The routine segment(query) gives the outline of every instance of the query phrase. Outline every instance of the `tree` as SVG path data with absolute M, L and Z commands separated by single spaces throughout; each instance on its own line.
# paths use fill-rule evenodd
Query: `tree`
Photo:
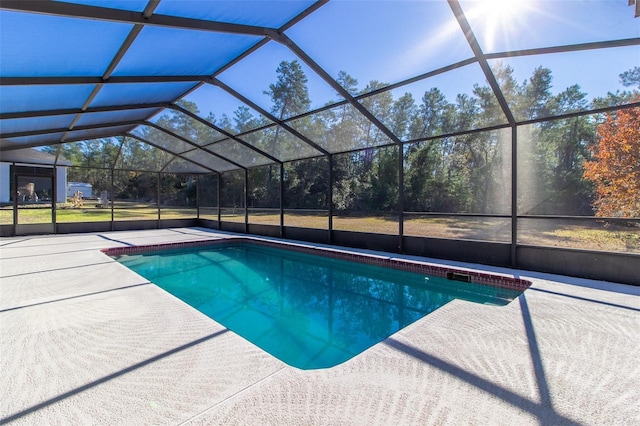
M 387 91 L 373 96 L 366 97 L 359 102 L 382 123 L 388 123 L 390 119 L 391 110 L 393 103 L 393 97 L 391 93 Z M 360 133 L 363 137 L 361 143 L 363 147 L 370 147 L 392 142 L 389 138 L 376 126 L 362 114 L 357 114 L 356 123 L 360 129 Z M 388 84 L 373 80 L 364 88 L 363 93 L 369 93 L 384 87 Z
M 397 210 L 398 204 L 398 160 L 399 148 L 395 146 L 377 149 L 377 157 L 372 171 L 369 176 L 370 184 L 370 193 L 367 200 L 369 207 L 375 210 L 386 211 L 393 211 Z
M 591 147 L 592 160 L 584 162 L 584 178 L 594 182 L 595 186 L 596 198 L 593 204 L 596 211 L 596 216 L 603 217 L 640 217 L 640 108 L 622 109 L 613 114 L 608 114 L 605 122 L 599 125 L 597 129 L 599 140 L 598 144 Z
M 389 124 L 389 130 L 402 140 L 408 139 L 408 132 L 412 119 L 416 113 L 416 109 L 415 102 L 411 93 L 406 93 L 396 100 L 391 108 L 391 118 Z
M 444 94 L 438 88 L 432 88 L 425 92 L 422 98 L 422 103 L 418 108 L 418 112 L 413 121 L 410 131 L 410 139 L 418 139 L 432 136 L 444 133 L 448 129 L 444 129 L 445 118 L 445 114 L 449 105 Z
M 250 168 L 248 172 L 249 207 L 256 208 L 278 208 L 280 203 L 280 174 L 279 165 L 275 164 L 269 164 L 261 166 Z
M 269 85 L 269 90 L 262 92 L 271 98 L 273 104 L 270 112 L 280 120 L 307 112 L 311 104 L 307 87 L 307 78 L 300 64 L 295 60 L 290 62 L 282 60 L 277 69 L 277 83 Z M 269 129 L 262 134 L 259 142 L 253 143 L 258 147 L 281 158 L 292 157 L 298 147 L 287 132 L 282 132 L 280 126 L 276 126 L 275 130 Z
M 631 87 L 635 86 L 640 89 L 640 66 L 633 67 L 634 68 L 624 72 L 619 75 L 622 84 L 626 87 Z
M 235 124 L 235 129 L 229 129 L 231 130 L 240 133 L 259 127 L 261 123 L 259 119 L 255 118 L 248 107 L 244 106 L 239 106 L 234 112 L 233 120 Z
M 290 62 L 286 61 L 282 61 L 277 68 L 278 81 L 274 84 L 269 84 L 269 90 L 263 93 L 271 97 L 273 104 L 271 112 L 278 118 L 281 119 L 304 113 L 308 110 L 311 104 L 309 97 L 307 86 L 307 78 L 302 68 L 296 60 Z
M 284 207 L 287 209 L 327 209 L 328 183 L 328 161 L 326 157 L 320 157 L 311 159 L 290 162 L 284 164 L 284 174 L 283 179 L 285 188 L 284 195 Z
M 344 71 L 340 71 L 336 81 L 348 92 L 353 95 L 358 95 L 358 80 L 353 77 Z M 339 92 L 336 96 L 342 97 Z
M 539 67 L 534 70 L 532 77 L 524 83 L 522 98 L 519 105 L 518 118 L 532 119 L 545 117 L 551 115 L 548 106 L 551 97 L 552 77 L 551 69 Z

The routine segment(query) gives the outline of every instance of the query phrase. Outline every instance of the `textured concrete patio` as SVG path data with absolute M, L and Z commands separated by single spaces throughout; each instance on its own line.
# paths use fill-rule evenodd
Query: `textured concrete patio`
M 218 238 L 226 235 L 194 228 L 70 235 L 6 238 L 0 239 L 0 330 L 1 334 L 0 423 L 23 424 L 80 424 L 299 425 L 303 424 L 422 425 L 432 424 L 527 425 L 640 425 L 640 287 L 493 268 L 483 269 L 509 273 L 532 280 L 534 284 L 520 298 L 501 308 L 455 300 L 342 365 L 326 370 L 302 371 L 284 364 L 100 252 L 101 248 Z

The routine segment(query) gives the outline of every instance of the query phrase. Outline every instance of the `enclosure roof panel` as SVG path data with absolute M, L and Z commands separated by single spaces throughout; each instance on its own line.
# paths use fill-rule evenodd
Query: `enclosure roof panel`
M 212 170 L 197 164 L 178 157 L 174 157 L 174 159 L 167 164 L 163 169 L 162 172 L 175 173 L 200 174 L 204 174 L 211 173 Z
M 246 134 L 240 136 L 241 139 L 257 149 L 271 153 L 280 161 L 289 161 L 321 155 L 321 153 L 291 133 L 276 126 L 273 126 L 268 128 L 256 131 Z
M 250 148 L 231 139 L 228 139 L 205 146 L 207 150 L 229 159 L 245 167 L 249 167 L 269 164 L 274 162 L 257 151 Z
M 191 160 L 203 166 L 207 167 L 216 171 L 221 172 L 233 170 L 238 169 L 238 167 L 216 155 L 197 149 L 187 152 L 183 153 L 182 157 L 186 159 Z
M 211 75 L 218 69 L 242 53 L 260 40 L 259 37 L 170 28 L 158 27 L 145 27 L 137 37 L 114 71 L 113 76 L 146 76 Z
M 156 115 L 150 121 L 158 126 L 173 132 L 192 143 L 199 145 L 205 145 L 215 141 L 221 140 L 226 138 L 226 136 L 208 125 L 186 114 L 176 110 L 168 109 L 161 114 Z
M 102 76 L 131 30 L 133 25 L 108 22 L 92 21 L 83 19 L 5 11 L 0 11 L 0 41 L 0 54 L 2 59 L 0 63 L 0 73 L 3 77 L 60 76 Z
M 279 28 L 300 13 L 313 4 L 313 1 L 305 0 L 270 1 L 264 0 L 245 0 L 240 3 L 232 1 L 215 1 L 203 6 L 203 1 L 185 0 L 162 0 L 155 12 L 157 13 L 182 17 L 264 27 Z
M 37 134 L 27 136 L 23 136 L 8 138 L 4 138 L 0 139 L 0 143 L 2 147 L 10 148 L 14 148 L 17 146 L 39 146 L 60 143 L 65 134 L 62 131 L 57 133 Z
M 84 84 L 70 85 L 62 84 L 60 85 L 28 85 L 0 86 L 0 114 L 23 112 L 43 111 L 61 109 L 76 109 L 80 110 L 87 98 L 95 88 L 95 85 L 89 84 Z
M 131 137 L 126 137 L 123 142 L 115 166 L 116 169 L 151 171 L 159 171 L 173 158 L 173 154 L 167 152 L 155 146 L 147 144 Z
M 212 124 L 229 132 L 236 134 L 255 129 L 262 126 L 273 123 L 272 121 L 254 109 L 248 106 L 239 99 L 217 86 L 210 84 L 204 84 L 185 96 L 179 104 Z
M 90 104 L 91 107 L 100 107 L 117 106 L 137 104 L 147 104 L 164 102 L 168 103 L 174 100 L 182 94 L 195 86 L 193 82 L 168 82 L 164 83 L 123 83 L 105 84 L 94 98 Z
M 22 133 L 30 131 L 39 131 L 47 129 L 57 129 L 69 127 L 76 115 L 71 114 L 66 114 L 64 115 L 57 115 L 41 117 L 32 117 L 8 119 L 4 119 L 0 120 L 0 130 L 4 133 Z
M 194 146 L 188 142 L 168 133 L 162 129 L 147 125 L 143 125 L 136 128 L 132 133 L 134 135 L 142 139 L 143 141 L 152 143 L 156 146 L 160 147 L 171 153 L 181 153 L 194 148 Z
M 160 111 L 160 108 L 141 108 L 137 109 L 131 109 L 97 112 L 82 113 L 79 119 L 76 123 L 76 126 L 87 126 L 101 124 L 108 125 L 106 124 L 128 121 L 138 121 L 143 120 Z
M 73 164 L 69 161 L 59 157 L 56 163 L 56 156 L 40 150 L 29 148 L 25 149 L 20 149 L 2 152 L 0 156 L 0 161 L 5 162 L 28 163 L 32 163 L 49 165 L 69 166 Z
M 609 1 L 465 0 L 393 1 L 289 0 L 285 1 L 149 0 L 1 0 L 0 11 L 0 152 L 90 139 L 127 136 L 137 138 L 122 147 L 152 157 L 152 162 L 125 158 L 118 164 L 152 170 L 228 171 L 418 141 L 425 139 L 511 126 L 560 114 L 555 110 L 529 113 L 523 100 L 512 95 L 531 84 L 532 75 L 552 71 L 549 94 L 561 101 L 573 93 L 585 101 L 569 112 L 587 112 L 612 93 L 628 104 L 629 82 L 621 83 L 621 74 L 631 76 L 640 62 L 640 21 L 624 0 Z
M 281 44 L 271 41 L 250 54 L 242 61 L 234 65 L 217 76 L 221 81 L 235 89 L 278 119 L 285 119 L 343 99 L 328 83 L 324 81 L 291 51 Z M 278 95 L 286 88 L 292 91 L 305 91 L 309 102 L 302 102 L 302 95 L 296 103 L 291 95 L 287 100 Z M 293 80 L 302 71 L 306 80 L 304 85 Z M 287 67 L 282 67 L 283 61 L 291 65 Z M 246 75 L 253 75 L 249 80 Z
M 113 135 L 123 134 L 132 129 L 132 126 L 114 126 L 110 127 L 103 127 L 95 129 L 89 129 L 77 130 L 69 131 L 64 138 L 65 141 L 71 141 L 86 140 L 102 138 L 109 137 Z

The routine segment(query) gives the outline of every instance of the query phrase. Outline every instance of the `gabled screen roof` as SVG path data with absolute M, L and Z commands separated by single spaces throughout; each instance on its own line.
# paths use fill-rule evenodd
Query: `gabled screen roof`
M 124 147 L 140 143 L 170 159 L 151 168 L 168 172 L 201 173 L 221 172 L 423 140 L 463 132 L 512 126 L 545 116 L 531 117 L 509 94 L 509 83 L 524 85 L 540 67 L 548 68 L 555 79 L 551 89 L 558 93 L 577 83 L 590 100 L 627 89 L 617 76 L 640 65 L 640 23 L 626 1 L 447 0 L 395 1 L 290 0 L 286 1 L 77 0 L 73 1 L 3 0 L 0 7 L 0 155 L 8 160 L 24 149 L 103 138 L 117 138 Z M 483 112 L 472 119 L 434 119 L 432 112 L 434 107 Z M 118 161 L 115 167 L 135 167 L 137 163 Z

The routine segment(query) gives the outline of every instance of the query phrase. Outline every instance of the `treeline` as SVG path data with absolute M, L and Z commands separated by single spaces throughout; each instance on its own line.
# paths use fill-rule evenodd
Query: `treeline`
M 360 98 L 359 102 L 403 143 L 400 147 L 356 108 L 346 102 L 310 115 L 304 115 L 310 108 L 307 79 L 298 62 L 281 62 L 277 72 L 278 78 L 265 92 L 272 100 L 271 115 L 286 122 L 292 133 L 245 107 L 237 108 L 232 117 L 207 115 L 208 122 L 284 162 L 284 208 L 328 209 L 329 158 L 292 134 L 297 133 L 332 154 L 333 207 L 341 211 L 391 212 L 399 209 L 400 154 L 404 170 L 404 211 L 432 212 L 508 214 L 511 206 L 512 136 L 510 128 L 470 132 L 479 129 L 497 128 L 508 122 L 489 85 L 475 85 L 471 94 L 459 94 L 451 103 L 438 88 L 428 89 L 418 100 L 409 92 L 395 99 L 390 91 Z M 578 85 L 571 86 L 556 95 L 551 93 L 553 78 L 550 69 L 539 67 L 523 82 L 517 82 L 510 67 L 498 64 L 493 70 L 511 112 L 520 124 L 517 131 L 518 185 L 518 213 L 524 214 L 593 215 L 594 188 L 591 181 L 584 179 L 583 166 L 597 140 L 597 126 L 605 120 L 605 114 L 582 115 L 560 120 L 553 117 L 586 110 L 629 103 L 637 92 L 623 91 L 589 101 Z M 251 207 L 278 207 L 280 203 L 280 168 L 245 146 L 228 142 L 223 134 L 179 111 L 167 110 L 154 124 L 249 168 L 249 201 Z M 105 167 L 110 161 L 117 168 L 136 170 L 157 170 L 180 173 L 185 163 L 160 150 L 128 137 L 123 147 L 110 139 L 63 145 L 62 156 L 86 167 Z M 244 170 L 222 173 L 221 206 L 238 207 L 244 204 Z M 161 148 L 188 153 L 192 146 L 151 126 L 143 126 L 135 134 Z M 383 88 L 385 84 L 373 81 L 360 91 L 356 79 L 342 72 L 337 81 L 349 92 L 357 95 Z M 116 196 L 135 198 L 140 173 L 131 173 L 118 182 Z M 635 89 L 640 80 L 638 68 L 621 74 L 623 85 Z M 186 180 L 177 177 L 175 182 L 166 182 L 167 190 L 184 188 Z M 200 187 L 204 200 L 214 200 L 215 187 Z M 201 114 L 194 103 L 180 101 L 179 105 L 195 114 Z M 194 161 L 207 164 L 208 158 L 193 156 Z M 194 199 L 181 194 L 178 198 Z

